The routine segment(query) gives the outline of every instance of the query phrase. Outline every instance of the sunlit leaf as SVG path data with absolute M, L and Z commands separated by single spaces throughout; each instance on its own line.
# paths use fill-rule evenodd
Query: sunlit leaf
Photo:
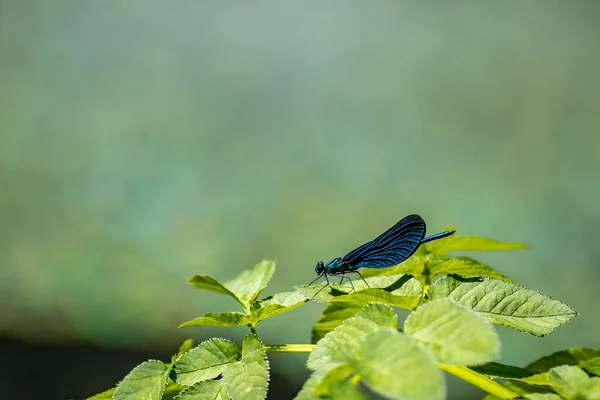
M 421 348 L 410 338 L 390 328 L 386 328 L 368 335 L 365 339 L 361 350 L 363 354 L 357 361 L 357 372 L 360 376 L 362 381 L 375 391 L 390 399 L 413 400 L 433 400 L 445 398 L 445 380 L 432 355 L 426 350 Z
M 275 261 L 263 260 L 257 264 L 250 270 L 243 271 L 235 278 L 225 283 L 224 286 L 230 291 L 235 294 L 241 303 L 247 305 L 256 299 L 262 290 L 266 287 L 274 272 L 275 268 Z
M 195 384 L 197 382 L 215 378 L 222 373 L 226 365 L 237 361 L 240 357 L 240 351 L 236 344 L 228 340 L 219 338 L 213 338 L 199 344 L 198 346 L 190 350 L 177 359 L 173 366 L 172 377 L 177 383 L 188 386 Z
M 573 366 L 563 365 L 551 369 L 548 374 L 551 383 L 554 389 L 562 396 L 569 400 L 588 399 L 600 399 L 600 377 L 590 377 L 580 368 Z
M 329 370 L 317 386 L 315 392 L 316 394 L 321 396 L 326 395 L 332 395 L 332 385 L 337 382 L 345 380 L 354 373 L 354 370 L 349 364 L 343 363 L 336 367 Z
M 423 255 L 412 257 L 408 260 L 396 266 L 378 271 L 365 271 L 365 275 L 369 276 L 375 274 L 379 276 L 386 275 L 408 274 L 413 276 L 422 282 L 428 284 L 434 280 L 438 275 L 448 275 L 452 274 L 467 277 L 488 277 L 512 282 L 511 280 L 487 265 L 468 257 L 463 257 L 440 255 Z
M 163 394 L 166 385 L 168 370 L 167 366 L 163 362 L 155 360 L 151 360 L 142 363 L 136 367 L 124 378 L 122 382 L 118 384 L 113 396 L 113 400 L 137 400 L 141 399 L 154 400 L 160 400 Z
M 321 384 L 328 373 L 341 364 L 339 363 L 331 363 L 333 364 L 324 365 L 319 369 L 313 372 L 308 379 L 303 385 L 301 389 L 297 395 L 293 400 L 318 400 L 321 398 L 316 393 L 317 387 Z
M 485 318 L 447 298 L 441 298 L 422 305 L 414 312 L 409 315 L 404 324 L 404 333 L 432 351 L 439 363 L 464 366 L 481 364 L 491 360 L 498 356 L 500 345 L 499 337 L 492 325 Z
M 562 400 L 562 398 L 558 395 L 554 393 L 530 393 L 532 394 L 527 394 L 526 393 L 525 398 L 531 400 Z
M 222 380 L 227 391 L 233 400 L 262 400 L 266 398 L 269 376 L 269 365 L 262 344 L 256 335 L 250 334 L 244 338 L 242 349 L 242 356 L 240 361 L 229 364 L 223 374 Z
M 323 284 L 314 284 L 310 286 L 297 287 L 295 290 L 315 302 L 328 302 L 335 298 L 359 291 L 364 289 L 375 288 L 383 289 L 397 296 L 419 296 L 421 293 L 421 287 L 419 282 L 411 276 L 403 274 L 396 274 L 366 277 L 370 270 L 366 269 L 362 273 L 365 277 L 365 281 L 359 278 L 352 281 L 354 286 L 355 292 L 349 282 L 342 285 L 333 283 L 323 290 Z M 347 282 L 346 278 L 343 282 Z
M 556 352 L 548 356 L 543 357 L 530 364 L 526 367 L 528 370 L 540 372 L 548 372 L 551 368 L 562 365 L 569 365 L 578 366 L 589 371 L 590 372 L 596 374 L 599 372 L 594 366 L 598 364 L 596 360 L 600 359 L 600 349 L 584 348 L 574 348 L 557 352 Z
M 265 319 L 291 310 L 302 305 L 308 301 L 307 297 L 296 291 L 279 293 L 271 297 L 252 304 L 251 312 L 249 319 L 251 323 L 255 323 Z
M 461 280 L 448 276 L 436 280 L 430 289 L 429 294 L 431 299 L 447 297 L 468 308 L 480 313 L 493 323 L 509 327 L 537 336 L 543 336 L 550 333 L 559 326 L 565 323 L 575 316 L 576 312 L 565 304 L 535 291 L 516 284 L 485 278 L 478 280 Z
M 171 357 L 171 365 L 175 360 L 186 352 L 193 348 L 194 341 L 192 339 L 188 339 L 181 345 L 177 353 Z
M 243 305 L 239 298 L 231 291 L 222 284 L 215 279 L 208 275 L 202 274 L 198 274 L 191 277 L 188 281 L 190 283 L 195 287 L 199 289 L 207 290 L 226 295 L 230 296 Z
M 415 308 L 419 301 L 419 296 L 398 296 L 381 289 L 365 289 L 358 292 L 332 299 L 323 311 L 321 316 L 312 330 L 312 342 L 315 343 L 323 337 L 327 333 L 331 331 L 341 324 L 345 320 L 353 316 L 367 304 L 376 302 L 406 309 L 411 310 Z
M 546 372 L 536 372 L 526 369 L 494 362 L 491 362 L 483 365 L 471 367 L 470 368 L 475 371 L 493 378 L 499 378 L 504 380 L 508 380 L 522 382 L 530 385 L 549 386 L 550 382 Z
M 528 249 L 526 245 L 520 243 L 502 242 L 487 238 L 468 236 L 461 236 L 456 234 L 443 239 L 430 242 L 421 246 L 422 251 L 426 253 L 443 254 L 450 251 L 498 251 L 511 250 Z
M 397 328 L 397 319 L 392 309 L 388 306 L 380 304 L 370 304 L 365 307 L 353 317 L 348 319 L 334 330 L 330 332 L 322 339 L 317 344 L 309 356 L 307 363 L 307 367 L 313 371 L 327 364 L 332 364 L 338 362 L 349 362 L 357 357 L 357 353 L 360 349 L 362 340 L 368 335 L 381 329 L 386 327 L 393 328 Z
M 364 400 L 365 396 L 355 384 L 348 380 L 336 380 L 331 383 L 329 389 L 329 395 L 325 398 L 334 400 L 338 399 L 349 400 Z
M 222 380 L 209 380 L 205 381 L 199 382 L 182 391 L 176 399 L 179 400 L 229 400 L 230 397 L 224 387 Z
M 185 388 L 185 387 L 174 382 L 168 382 L 162 397 L 161 400 L 174 400 Z
M 116 389 L 117 388 L 112 388 L 108 390 L 88 398 L 87 400 L 111 400 L 113 399 L 113 395 Z
M 186 322 L 182 323 L 178 328 L 197 326 L 238 326 L 247 325 L 249 322 L 249 318 L 245 314 L 237 312 L 226 312 L 224 313 L 208 313 L 202 316 Z

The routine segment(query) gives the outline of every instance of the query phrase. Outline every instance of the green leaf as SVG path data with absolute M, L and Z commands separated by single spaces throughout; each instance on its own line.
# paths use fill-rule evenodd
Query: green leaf
M 430 287 L 429 294 L 431 299 L 447 297 L 468 308 L 480 313 L 493 323 L 509 327 L 537 336 L 545 336 L 578 314 L 565 304 L 535 291 L 516 284 L 485 278 L 478 280 L 460 280 L 447 276 L 439 279 Z
M 384 275 L 378 276 L 367 277 L 369 270 L 361 272 L 369 286 L 360 278 L 352 280 L 355 290 L 359 291 L 370 288 L 380 288 L 399 296 L 420 296 L 421 292 L 421 287 L 419 282 L 411 276 L 403 274 Z M 326 289 L 323 289 L 324 284 L 296 287 L 296 291 L 300 293 L 315 302 L 328 302 L 337 297 L 354 292 L 352 286 L 348 283 L 341 285 L 331 283 Z M 333 280 L 333 277 L 329 279 Z
M 597 362 L 594 359 L 600 358 L 600 349 L 584 348 L 572 348 L 572 349 L 556 352 L 548 356 L 543 357 L 525 367 L 529 370 L 539 372 L 548 372 L 551 368 L 562 365 L 569 365 L 578 366 L 587 369 L 586 364 L 593 369 L 588 371 L 595 374 L 593 365 Z
M 409 315 L 404 324 L 404 333 L 417 341 L 432 352 L 440 363 L 465 366 L 482 364 L 497 357 L 500 349 L 500 342 L 494 327 L 485 318 L 447 298 L 440 298 L 422 305 L 414 312 Z
M 600 399 L 600 377 L 595 377 L 591 378 L 580 368 L 573 366 L 563 365 L 551 369 L 548 375 L 553 388 L 562 396 L 569 400 L 590 399 Z
M 334 368 L 331 368 L 316 387 L 315 394 L 322 396 L 325 395 L 330 395 L 332 391 L 332 385 L 337 382 L 345 380 L 354 373 L 353 369 L 349 364 L 343 363 Z
M 224 286 L 230 291 L 235 294 L 238 300 L 246 307 L 255 300 L 262 290 L 266 287 L 274 272 L 275 268 L 275 262 L 273 261 L 263 260 L 257 264 L 250 270 L 244 271 L 235 278 L 225 283 Z
M 364 400 L 365 398 L 364 394 L 361 392 L 357 386 L 348 380 L 336 380 L 331 383 L 329 390 L 329 395 L 325 398 L 336 400 L 336 399 L 353 400 Z
M 249 318 L 249 322 L 256 323 L 267 318 L 289 311 L 309 301 L 304 295 L 296 291 L 292 292 L 286 292 L 277 294 L 271 297 L 252 304 L 251 310 Z
M 185 388 L 185 387 L 176 383 L 171 381 L 172 382 L 168 382 L 162 397 L 161 400 L 174 400 Z
M 525 398 L 531 400 L 561 400 L 562 398 L 558 395 L 554 393 L 533 393 L 531 394 L 527 394 L 526 393 Z
M 226 295 L 230 296 L 240 303 L 240 304 L 244 305 L 242 301 L 231 291 L 222 284 L 210 276 L 202 274 L 198 274 L 191 277 L 188 281 L 190 283 L 195 287 L 199 289 L 207 290 Z
M 87 399 L 88 400 L 111 400 L 113 399 L 113 395 L 116 389 L 117 388 L 111 388 L 111 389 L 95 395 Z
M 228 393 L 233 400 L 262 400 L 266 398 L 269 376 L 269 367 L 267 358 L 261 342 L 255 334 L 249 334 L 244 339 L 242 347 L 242 357 L 240 361 L 228 365 L 224 372 L 222 380 Z
M 192 339 L 189 339 L 185 341 L 184 342 L 180 347 L 177 354 L 173 355 L 171 358 L 171 364 L 173 364 L 177 358 L 184 354 L 186 352 L 190 350 L 193 346 L 194 342 Z
M 409 260 L 394 267 L 389 268 L 382 272 L 375 271 L 374 273 L 379 275 L 398 274 L 408 274 L 413 276 L 423 283 L 428 284 L 434 280 L 438 275 L 448 275 L 452 274 L 464 277 L 488 277 L 502 280 L 512 282 L 511 280 L 487 265 L 468 257 L 462 257 L 439 255 L 426 255 L 424 256 L 413 256 Z M 371 275 L 370 271 L 367 275 Z
M 208 313 L 202 316 L 192 320 L 182 323 L 179 328 L 195 326 L 241 326 L 246 325 L 250 322 L 248 318 L 245 314 L 238 312 L 226 312 L 224 313 Z
M 398 296 L 381 289 L 365 289 L 358 292 L 332 299 L 323 311 L 321 316 L 312 330 L 312 342 L 315 343 L 338 326 L 345 320 L 353 316 L 368 303 L 380 303 L 411 310 L 415 308 L 419 301 L 419 296 Z
M 493 378 L 522 382 L 530 385 L 547 386 L 551 385 L 546 372 L 540 373 L 526 369 L 494 362 L 491 362 L 480 366 L 470 367 L 473 370 L 481 374 L 483 374 Z
M 199 382 L 182 391 L 176 399 L 179 400 L 229 400 L 229 396 L 224 387 L 222 380 L 209 380 L 200 382 Z
M 422 246 L 422 252 L 437 254 L 444 254 L 450 251 L 499 251 L 510 250 L 529 249 L 526 245 L 520 243 L 502 242 L 487 238 L 467 236 L 459 236 L 455 234 L 455 235 L 439 240 L 433 241 Z
M 168 370 L 167 366 L 163 362 L 155 360 L 149 360 L 137 366 L 118 384 L 113 396 L 113 400 L 137 400 L 141 399 L 152 400 L 160 400 L 163 394 L 166 385 Z
M 433 400 L 445 398 L 445 384 L 444 377 L 431 354 L 426 350 L 422 349 L 410 338 L 392 329 L 388 328 L 373 333 L 365 338 L 362 348 L 363 355 L 357 361 L 357 372 L 363 381 L 374 391 L 390 399 L 413 400 Z
M 579 366 L 588 372 L 595 375 L 600 375 L 600 357 L 598 357 L 581 363 L 580 362 Z
M 197 382 L 215 378 L 222 373 L 226 365 L 227 365 L 240 359 L 240 352 L 236 344 L 228 340 L 219 338 L 213 338 L 199 344 L 199 345 L 179 357 L 173 365 L 172 378 L 178 383 L 189 387 Z
M 336 328 L 319 341 L 309 356 L 307 363 L 307 367 L 313 371 L 328 364 L 333 364 L 337 362 L 350 362 L 356 358 L 360 348 L 362 340 L 368 335 L 381 329 L 386 327 L 397 328 L 397 319 L 392 309 L 388 306 L 380 304 L 370 304 L 365 307 L 353 317 L 348 319 L 341 325 Z
M 333 370 L 341 364 L 337 363 L 333 363 L 328 365 L 324 365 L 319 369 L 313 372 L 308 379 L 303 385 L 301 389 L 297 395 L 293 400 L 319 400 L 320 398 L 316 393 L 317 388 L 323 381 L 325 377 L 329 372 Z

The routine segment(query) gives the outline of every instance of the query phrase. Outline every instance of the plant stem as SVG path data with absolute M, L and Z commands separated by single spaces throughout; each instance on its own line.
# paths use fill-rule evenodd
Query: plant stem
M 281 345 L 263 345 L 264 350 L 270 352 L 279 352 L 300 353 L 310 353 L 315 346 L 314 344 L 283 344 Z
M 439 364 L 439 367 L 446 372 L 451 374 L 483 390 L 488 393 L 493 395 L 503 400 L 513 399 L 519 397 L 518 394 L 504 387 L 495 381 L 466 367 L 441 364 Z

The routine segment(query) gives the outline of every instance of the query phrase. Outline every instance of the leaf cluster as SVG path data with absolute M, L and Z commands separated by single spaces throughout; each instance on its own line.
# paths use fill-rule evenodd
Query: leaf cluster
M 402 264 L 386 269 L 362 271 L 365 279 L 323 288 L 323 284 L 295 287 L 290 291 L 257 300 L 273 275 L 276 263 L 265 260 L 223 284 L 208 275 L 195 275 L 188 281 L 196 287 L 232 297 L 240 304 L 242 311 L 208 313 L 184 323 L 179 327 L 206 326 L 247 326 L 250 330 L 240 347 L 227 339 L 212 338 L 192 348 L 191 341 L 186 342 L 169 363 L 154 360 L 146 361 L 135 368 L 114 388 L 90 399 L 106 399 L 265 399 L 268 391 L 269 367 L 266 352 L 310 352 L 306 366 L 313 372 L 295 399 L 364 399 L 363 385 L 387 398 L 410 400 L 446 398 L 445 372 L 452 374 L 486 391 L 488 400 L 517 398 L 540 399 L 600 399 L 600 349 L 572 349 L 550 355 L 523 368 L 497 363 L 501 345 L 494 325 L 504 326 L 535 336 L 547 335 L 577 315 L 569 306 L 537 291 L 521 286 L 489 266 L 469 257 L 447 254 L 453 251 L 491 251 L 524 249 L 524 245 L 468 236 L 452 236 L 421 246 L 415 255 Z M 260 342 L 256 325 L 261 321 L 296 308 L 311 300 L 327 304 L 312 329 L 311 344 L 268 345 Z M 394 308 L 410 310 L 409 315 L 400 327 Z

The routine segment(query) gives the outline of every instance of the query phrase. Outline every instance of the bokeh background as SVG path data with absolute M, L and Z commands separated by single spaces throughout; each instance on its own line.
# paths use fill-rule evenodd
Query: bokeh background
M 600 320 L 598 316 L 600 193 L 600 3 L 596 2 L 205 2 L 191 1 L 165 2 L 0 0 L 0 321 L 3 392 L 25 398 L 79 399 L 109 388 L 134 366 L 150 357 L 168 359 L 183 339 L 221 336 L 240 341 L 246 329 L 177 328 L 177 324 L 206 312 L 237 310 L 235 303 L 218 295 L 194 290 L 185 280 L 194 273 L 206 273 L 225 281 L 264 258 L 276 258 L 277 271 L 265 296 L 311 281 L 316 260 L 327 261 L 370 239 L 410 212 L 423 215 L 431 232 L 453 224 L 461 233 L 527 243 L 531 250 L 475 255 L 517 281 L 567 303 L 581 315 L 542 340 L 501 328 L 503 362 L 522 365 L 550 352 L 571 347 L 600 346 Z M 261 324 L 260 335 L 268 343 L 306 343 L 323 304 L 310 304 Z M 273 399 L 291 398 L 306 378 L 305 355 L 271 355 Z M 450 378 L 451 399 L 481 398 L 480 391 Z

